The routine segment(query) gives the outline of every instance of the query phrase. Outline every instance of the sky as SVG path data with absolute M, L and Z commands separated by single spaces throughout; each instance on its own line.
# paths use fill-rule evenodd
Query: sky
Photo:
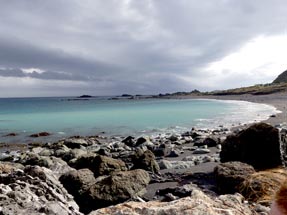
M 151 94 L 198 90 L 206 91 L 233 88 L 271 82 L 287 68 L 287 19 L 286 15 L 287 7 L 286 0 L 185 0 L 25 0 L 0 0 L 0 97 L 66 96 L 76 96 L 84 94 L 96 95 Z

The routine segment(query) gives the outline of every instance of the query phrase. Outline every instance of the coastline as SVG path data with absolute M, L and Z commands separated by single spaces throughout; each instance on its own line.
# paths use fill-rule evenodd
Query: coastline
M 102 136 L 84 137 L 80 136 L 74 137 L 68 137 L 53 143 L 43 143 L 19 145 L 7 144 L 1 150 L 1 162 L 5 165 L 24 165 L 26 170 L 43 167 L 42 171 L 51 170 L 59 186 L 64 186 L 75 198 L 80 210 L 85 210 L 87 215 L 86 208 L 79 199 L 86 198 L 87 193 L 79 194 L 77 190 L 69 190 L 70 180 L 62 181 L 60 177 L 71 177 L 77 183 L 84 183 L 84 189 L 97 188 L 86 186 L 85 183 L 97 185 L 105 177 L 113 177 L 110 173 L 110 167 L 104 170 L 109 165 L 121 172 L 119 177 L 123 177 L 119 181 L 129 181 L 128 174 L 135 174 L 135 188 L 139 182 L 144 184 L 145 194 L 125 197 L 121 202 L 130 201 L 140 201 L 144 204 L 149 204 L 155 201 L 171 201 L 175 200 L 184 201 L 183 197 L 190 196 L 192 189 L 201 192 L 202 198 L 220 198 L 221 194 L 216 181 L 215 168 L 222 164 L 220 155 L 223 143 L 233 130 L 223 127 L 215 130 L 193 129 L 184 133 L 166 133 L 156 136 L 133 137 L 111 136 L 106 137 Z M 271 105 L 281 111 L 277 115 L 263 121 L 279 128 L 286 128 L 287 117 L 286 112 L 287 92 L 269 95 L 259 96 L 246 95 L 234 96 L 198 96 L 170 97 L 176 99 L 211 99 L 244 101 Z M 241 201 L 238 206 L 254 210 L 262 205 L 250 202 L 245 203 Z M 98 170 L 94 170 L 95 164 L 95 158 L 102 160 L 96 162 L 103 162 L 104 175 L 98 175 Z M 120 201 L 114 200 L 105 205 L 88 209 L 89 211 L 101 208 L 105 210 L 106 206 L 117 204 Z M 233 127 L 241 130 L 253 123 Z M 121 193 L 106 193 L 116 198 Z M 136 178 L 140 172 L 145 178 L 143 183 L 141 178 Z M 88 174 L 87 180 L 81 178 L 80 174 Z M 269 209 L 268 203 L 264 210 L 267 214 Z M 102 199 L 101 195 L 94 198 Z M 64 192 L 68 192 L 62 187 Z M 95 204 L 91 200 L 91 205 Z M 218 207 L 224 205 L 220 203 Z
M 264 95 L 253 95 L 249 94 L 237 95 L 197 95 L 175 96 L 169 96 L 165 98 L 187 99 L 208 99 L 227 100 L 231 100 L 244 101 L 270 105 L 274 107 L 281 112 L 277 113 L 275 117 L 269 117 L 269 119 L 265 120 L 262 121 L 270 124 L 274 126 L 284 123 L 287 123 L 287 90 L 286 92 L 282 92 Z

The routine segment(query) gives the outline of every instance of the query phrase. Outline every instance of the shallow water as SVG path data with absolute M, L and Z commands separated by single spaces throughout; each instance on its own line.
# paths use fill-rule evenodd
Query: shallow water
M 121 135 L 160 132 L 168 132 L 188 130 L 193 127 L 202 128 L 215 128 L 221 125 L 227 127 L 244 123 L 263 120 L 272 114 L 276 113 L 276 109 L 272 106 L 241 101 L 229 101 L 198 99 L 149 99 L 131 100 L 127 99 L 113 100 L 108 100 L 105 96 L 88 100 L 73 100 L 66 98 L 38 98 L 0 99 L 0 129 L 1 141 L 23 141 L 29 134 L 44 131 L 52 133 L 54 137 L 61 137 L 73 135 L 93 135 L 101 132 L 105 132 L 112 135 Z M 2 136 L 11 132 L 19 133 L 19 137 L 11 137 L 7 138 Z

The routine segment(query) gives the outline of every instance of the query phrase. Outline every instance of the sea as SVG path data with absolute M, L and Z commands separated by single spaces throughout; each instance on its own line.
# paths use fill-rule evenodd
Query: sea
M 187 131 L 194 127 L 198 129 L 214 129 L 222 127 L 231 127 L 263 120 L 268 119 L 269 116 L 278 112 L 275 107 L 269 105 L 240 101 L 219 100 L 205 99 L 159 99 L 155 98 L 137 99 L 130 99 L 119 97 L 115 98 L 109 97 L 95 97 L 87 99 L 77 99 L 69 97 L 53 98 L 4 98 L 0 99 L 0 142 L 11 142 L 16 143 L 34 141 L 36 140 L 29 137 L 31 134 L 41 132 L 49 132 L 52 136 L 36 139 L 40 141 L 50 141 L 76 135 L 87 136 L 100 135 L 98 134 L 121 136 L 132 135 L 136 136 L 166 133 L 182 132 Z M 5 136 L 10 133 L 18 133 L 15 137 Z

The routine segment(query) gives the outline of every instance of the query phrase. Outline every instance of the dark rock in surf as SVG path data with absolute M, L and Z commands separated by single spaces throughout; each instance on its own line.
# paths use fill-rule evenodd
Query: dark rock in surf
M 38 138 L 36 137 L 44 137 L 52 135 L 51 134 L 47 132 L 41 132 L 39 133 L 32 134 L 28 137 Z

